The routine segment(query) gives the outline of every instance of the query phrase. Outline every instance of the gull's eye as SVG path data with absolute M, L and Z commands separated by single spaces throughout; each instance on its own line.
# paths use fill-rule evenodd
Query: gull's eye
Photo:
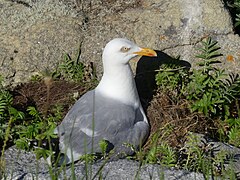
M 124 46 L 119 50 L 124 53 L 125 53 L 129 51 L 131 49 L 127 47 L 124 47 Z

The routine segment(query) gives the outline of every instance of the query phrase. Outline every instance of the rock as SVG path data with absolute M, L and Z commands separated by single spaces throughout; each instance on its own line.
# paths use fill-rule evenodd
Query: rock
M 85 179 L 88 175 L 88 179 L 92 179 L 96 174 L 98 174 L 95 179 L 99 178 L 99 174 L 104 179 L 108 180 L 119 179 L 142 179 L 146 180 L 151 179 L 166 179 L 173 180 L 177 179 L 182 180 L 186 179 L 193 180 L 204 180 L 203 174 L 198 173 L 190 172 L 182 170 L 168 169 L 164 168 L 159 165 L 145 165 L 141 167 L 140 166 L 139 162 L 125 159 L 120 160 L 108 162 L 103 166 L 101 173 L 98 173 L 104 162 L 99 162 L 92 165 L 88 164 L 88 170 L 86 170 L 86 166 L 82 163 L 74 164 L 74 172 L 77 179 Z M 24 180 L 31 179 L 51 179 L 51 174 L 47 165 L 45 161 L 42 160 L 36 161 L 36 158 L 34 154 L 30 152 L 26 152 L 18 150 L 14 147 L 10 147 L 5 153 L 6 165 L 5 173 L 3 177 L 6 179 L 20 179 Z M 73 175 L 71 167 L 68 167 L 60 173 L 57 179 L 63 179 L 65 178 L 70 179 Z
M 214 150 L 213 152 L 215 156 L 219 153 L 223 152 L 227 155 L 227 159 L 225 159 L 225 161 L 224 165 L 227 170 L 228 168 L 233 170 L 233 172 L 239 176 L 240 172 L 240 148 L 235 147 L 231 145 L 224 143 L 215 141 L 212 139 L 205 136 L 201 134 L 198 134 L 194 133 L 195 135 L 199 137 L 201 143 L 199 144 L 203 145 L 204 144 L 202 143 L 211 145 Z
M 190 0 L 177 0 L 166 1 L 162 0 L 152 1 L 148 1 L 142 0 L 133 7 L 129 6 L 128 8 L 119 10 L 121 12 L 109 14 L 107 10 L 103 6 L 99 12 L 100 16 L 96 17 L 90 13 L 89 15 L 88 32 L 85 37 L 85 42 L 83 45 L 83 49 L 82 58 L 87 61 L 90 57 L 100 62 L 101 49 L 108 40 L 115 37 L 120 36 L 126 37 L 132 39 L 141 46 L 151 47 L 155 49 L 162 50 L 175 57 L 180 55 L 182 60 L 183 59 L 193 63 L 198 60 L 195 56 L 197 52 L 195 49 L 199 44 L 203 37 L 212 36 L 215 40 L 218 36 L 220 40 L 224 41 L 228 34 L 232 34 L 232 23 L 228 12 L 220 0 L 206 1 L 208 0 Z M 231 53 L 237 58 L 239 42 L 235 40 L 232 44 Z M 93 46 L 100 50 L 93 54 L 86 50 L 91 48 L 94 40 L 97 40 L 98 44 Z M 225 62 L 226 53 L 221 61 Z M 111 2 L 113 7 L 117 4 Z M 219 45 L 223 47 L 225 43 Z M 240 67 L 238 63 L 236 67 Z
M 99 178 L 99 174 L 103 179 L 145 179 L 143 180 L 152 179 L 178 179 L 201 180 L 207 177 L 200 173 L 191 172 L 184 170 L 179 170 L 172 168 L 165 168 L 159 165 L 155 164 L 148 164 L 140 166 L 140 163 L 136 161 L 124 159 L 119 159 L 121 160 L 107 162 L 101 161 L 91 164 L 86 165 L 82 162 L 78 162 L 74 164 L 74 172 L 77 179 L 82 179 L 87 178 L 86 176 L 91 179 L 96 175 L 95 178 Z M 36 161 L 36 155 L 32 152 L 28 152 L 20 150 L 14 146 L 7 149 L 4 155 L 6 164 L 5 173 L 3 174 L 3 178 L 8 179 L 33 179 L 38 177 L 38 179 L 51 179 L 50 168 L 45 160 L 41 159 Z M 232 168 L 236 174 L 239 174 L 240 164 L 240 149 L 224 143 L 220 142 L 213 141 L 212 139 L 207 138 L 200 134 L 194 134 L 201 139 L 199 142 L 207 144 L 211 144 L 214 151 L 215 155 L 221 151 L 224 151 L 230 158 L 226 160 L 224 166 L 227 168 Z M 61 169 L 57 179 L 69 178 L 73 176 L 73 172 L 70 165 L 68 167 Z M 58 172 L 51 168 L 52 172 Z M 221 179 L 221 177 L 214 177 L 216 179 Z M 214 178 L 212 177 L 208 177 L 209 179 Z
M 240 170 L 240 149 L 235 147 L 228 144 L 218 142 L 214 142 L 214 147 L 220 151 L 226 152 L 228 154 L 228 158 L 230 158 L 225 161 L 225 167 L 233 170 L 233 172 L 237 174 L 239 178 Z
M 4 76 L 8 81 L 5 81 L 6 85 L 23 82 L 25 82 L 30 79 L 28 78 L 36 72 L 41 72 L 46 69 L 54 69 L 62 58 L 62 55 L 67 52 L 71 54 L 77 50 L 82 40 L 83 34 L 81 33 L 82 29 L 82 18 L 75 12 L 67 6 L 60 2 L 56 1 L 44 0 L 46 1 L 21 1 L 22 3 L 7 1 L 0 1 L 1 10 L 0 8 L 1 19 L 0 22 L 1 26 L 0 31 L 0 53 L 1 57 L 0 62 L 0 74 Z
M 36 174 L 40 173 L 39 177 L 43 173 L 48 173 L 49 170 L 47 164 L 44 160 L 41 159 L 37 161 L 36 158 L 35 154 L 32 152 L 28 152 L 21 150 L 18 149 L 14 146 L 9 148 L 5 151 L 3 160 L 5 160 L 5 168 L 3 169 L 4 173 L 3 175 L 3 179 L 19 179 L 23 178 L 28 175 L 32 176 L 33 175 L 37 176 Z
M 227 68 L 231 71 L 239 72 L 239 49 L 240 41 L 238 35 L 234 35 L 232 31 L 233 27 L 229 14 L 221 0 L 172 0 L 168 1 L 162 0 L 134 0 L 126 1 L 122 0 L 112 1 L 104 1 L 98 0 L 94 1 L 54 0 L 44 0 L 40 1 L 30 0 L 25 0 L 21 1 L 4 1 L 0 2 L 0 13 L 1 17 L 0 22 L 1 26 L 0 31 L 0 54 L 2 58 L 0 60 L 0 74 L 5 78 L 5 85 L 12 85 L 28 81 L 35 72 L 40 72 L 46 69 L 54 70 L 62 59 L 64 53 L 75 55 L 81 41 L 82 47 L 81 61 L 94 61 L 97 67 L 97 72 L 101 77 L 102 68 L 101 55 L 104 45 L 111 39 L 115 37 L 125 37 L 133 40 L 141 46 L 149 47 L 163 51 L 174 57 L 180 55 L 182 59 L 194 64 L 198 59 L 195 58 L 196 51 L 195 48 L 204 37 L 210 36 L 219 41 L 223 55 L 220 59 L 223 63 L 222 66 Z M 234 61 L 228 61 L 230 54 Z

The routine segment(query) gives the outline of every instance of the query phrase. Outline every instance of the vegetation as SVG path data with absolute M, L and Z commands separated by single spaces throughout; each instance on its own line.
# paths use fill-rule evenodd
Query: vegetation
M 64 56 L 64 61 L 63 63 L 59 65 L 59 74 L 61 74 L 61 76 L 67 80 L 71 81 L 82 82 L 84 75 L 84 62 L 83 64 L 80 60 L 81 50 L 81 45 L 80 45 L 78 53 L 75 59 L 71 58 L 70 55 L 66 54 Z
M 73 59 L 66 53 L 63 63 L 61 63 L 55 72 L 45 71 L 39 75 L 32 77 L 33 82 L 36 83 L 42 82 L 46 89 L 44 96 L 46 96 L 46 100 L 42 108 L 38 109 L 38 106 L 27 97 L 27 106 L 22 105 L 18 106 L 14 100 L 14 96 L 10 90 L 5 89 L 2 85 L 2 78 L 0 81 L 0 144 L 1 150 L 0 173 L 5 164 L 3 156 L 6 148 L 14 144 L 19 148 L 29 151 L 34 151 L 38 160 L 43 157 L 46 161 L 50 155 L 53 155 L 53 147 L 50 141 L 58 136 L 53 132 L 59 122 L 63 119 L 64 113 L 63 104 L 55 104 L 50 106 L 50 90 L 54 83 L 54 82 L 61 81 L 70 81 L 70 78 L 75 83 L 84 84 L 85 88 L 81 90 L 80 95 L 89 89 L 94 88 L 97 82 L 94 70 L 90 71 L 93 65 L 89 66 L 79 61 L 80 52 L 79 52 L 76 59 Z M 70 94 L 72 101 L 75 101 L 77 97 L 72 94 Z M 33 105 L 28 105 L 28 103 Z
M 232 16 L 233 22 L 234 22 L 235 30 L 239 35 L 240 31 L 240 0 L 227 0 L 223 1 L 225 2 L 229 9 Z
M 174 108 L 171 105 L 167 111 L 171 112 L 162 118 L 170 119 L 161 124 L 159 129 L 155 129 L 145 152 L 144 159 L 145 163 L 158 163 L 170 167 L 180 167 L 192 171 L 203 172 L 207 179 L 214 174 L 219 174 L 224 175 L 229 174 L 233 177 L 230 170 L 225 169 L 223 162 L 227 159 L 227 155 L 221 151 L 216 154 L 210 144 L 202 142 L 199 136 L 191 133 L 191 129 L 181 128 L 184 130 L 176 131 L 176 121 L 180 120 L 186 112 L 188 117 L 185 121 L 193 122 L 185 126 L 201 126 L 212 129 L 206 133 L 210 137 L 233 145 L 239 148 L 240 132 L 240 112 L 239 108 L 240 96 L 240 78 L 238 74 L 228 73 L 216 66 L 218 64 L 217 57 L 221 56 L 220 52 L 220 47 L 211 38 L 207 38 L 198 49 L 200 53 L 195 57 L 199 58 L 198 68 L 190 70 L 174 64 L 167 65 L 163 65 L 156 76 L 156 82 L 159 88 L 158 92 L 172 103 L 177 109 L 177 117 L 169 118 L 175 111 L 169 110 Z M 172 134 L 182 134 L 184 143 L 180 143 L 172 142 Z M 163 105 L 154 104 L 155 108 Z M 180 132 L 188 130 L 187 134 Z M 175 143 L 173 147 L 170 143 Z M 180 145 L 180 149 L 175 147 Z M 165 109 L 159 111 L 166 111 Z M 197 117 L 196 121 L 193 119 Z M 200 119 L 201 123 L 198 122 Z
M 238 74 L 228 73 L 217 67 L 218 62 L 217 58 L 221 55 L 220 48 L 215 40 L 207 38 L 198 49 L 200 53 L 196 56 L 199 60 L 196 68 L 190 70 L 180 66 L 172 64 L 168 65 L 162 65 L 160 70 L 156 75 L 156 83 L 158 86 L 158 92 L 162 92 L 154 99 L 159 103 L 163 98 L 165 102 L 171 102 L 171 107 L 163 118 L 176 114 L 176 116 L 161 123 L 157 122 L 158 126 L 151 130 L 150 138 L 144 148 L 137 151 L 135 156 L 130 158 L 138 160 L 143 164 L 150 163 L 157 163 L 167 167 L 181 168 L 192 171 L 202 172 L 207 179 L 214 175 L 228 176 L 234 179 L 235 175 L 228 169 L 224 165 L 224 161 L 228 158 L 226 153 L 221 151 L 217 153 L 212 153 L 216 150 L 209 143 L 203 142 L 197 133 L 203 132 L 195 127 L 205 123 L 204 128 L 212 128 L 207 135 L 222 142 L 226 142 L 240 148 L 240 112 L 239 108 L 240 96 L 240 78 Z M 79 61 L 79 53 L 75 59 L 66 54 L 64 61 L 54 73 L 45 72 L 43 77 L 33 77 L 38 83 L 41 79 L 46 87 L 46 94 L 45 108 L 40 109 L 33 105 L 27 106 L 23 109 L 18 109 L 14 103 L 14 97 L 10 91 L 1 87 L 0 94 L 0 135 L 2 150 L 1 156 L 2 158 L 6 147 L 13 144 L 22 149 L 34 151 L 38 159 L 42 157 L 45 159 L 53 154 L 53 148 L 50 141 L 56 137 L 53 131 L 64 115 L 64 107 L 60 104 L 50 105 L 50 89 L 58 79 L 76 82 L 88 87 L 87 89 L 95 87 L 96 83 L 95 73 L 85 74 L 89 67 Z M 96 159 L 96 155 L 86 155 L 81 157 L 81 161 L 85 161 L 86 167 L 86 177 L 91 178 L 95 178 L 98 174 L 101 178 L 101 171 L 111 154 L 106 154 L 106 142 L 101 141 L 99 145 L 102 150 L 102 155 L 105 161 L 96 175 L 89 174 L 87 169 L 91 169 L 91 163 Z M 53 179 L 57 178 L 60 172 L 66 170 L 66 164 L 54 171 L 49 167 Z M 4 159 L 1 158 L 1 166 L 4 166 Z M 74 163 L 71 167 L 74 178 Z M 160 109 L 161 105 L 158 110 L 162 112 L 166 110 Z M 172 138 L 177 134 L 178 138 Z M 156 110 L 159 107 L 154 105 Z M 172 141 L 177 139 L 177 143 Z
M 174 93 L 173 100 L 178 101 L 181 99 L 186 99 L 192 112 L 202 113 L 205 117 L 221 123 L 223 126 L 218 129 L 218 134 L 214 134 L 220 139 L 239 147 L 239 132 L 234 129 L 239 129 L 240 117 L 239 103 L 240 97 L 240 78 L 238 74 L 234 74 L 232 73 L 228 74 L 223 70 L 214 66 L 219 62 L 215 58 L 222 55 L 219 53 L 220 47 L 217 46 L 217 42 L 210 39 L 212 38 L 207 38 L 199 49 L 200 54 L 195 57 L 202 59 L 197 64 L 198 68 L 189 71 L 185 69 L 181 69 L 173 72 L 172 67 L 164 67 L 164 70 L 159 72 L 156 76 L 156 80 L 161 90 L 167 92 L 170 88 Z

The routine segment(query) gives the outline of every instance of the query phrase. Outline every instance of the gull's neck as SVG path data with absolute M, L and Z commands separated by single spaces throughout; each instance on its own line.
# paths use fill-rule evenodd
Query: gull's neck
M 104 66 L 104 73 L 102 78 L 99 84 L 96 89 L 96 92 L 99 92 L 106 96 L 120 101 L 126 104 L 132 105 L 136 107 L 140 106 L 140 102 L 136 87 L 135 81 L 133 77 L 133 73 L 131 69 L 129 64 L 125 64 L 127 65 L 113 66 Z

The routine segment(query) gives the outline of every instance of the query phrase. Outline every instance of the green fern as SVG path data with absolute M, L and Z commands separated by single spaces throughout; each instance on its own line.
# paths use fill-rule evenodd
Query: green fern
M 226 125 L 224 126 L 229 126 L 229 129 L 217 129 L 221 140 L 222 134 L 229 137 L 223 139 L 232 143 L 238 144 L 235 139 L 238 139 L 239 133 L 235 132 L 237 128 L 229 124 L 229 119 L 238 119 L 240 116 L 239 100 L 240 98 L 240 76 L 237 74 L 232 74 L 234 73 L 227 74 L 226 71 L 216 67 L 216 63 L 220 63 L 218 62 L 217 57 L 221 56 L 220 49 L 217 42 L 213 40 L 209 37 L 201 42 L 201 47 L 198 47 L 199 53 L 196 57 L 199 58 L 198 67 L 199 68 L 193 69 L 189 72 L 185 73 L 178 71 L 172 71 L 167 68 L 167 71 L 160 69 L 159 73 L 156 76 L 156 82 L 160 89 L 167 92 L 171 91 L 175 92 L 172 96 L 172 100 L 180 98 L 185 98 L 189 101 L 191 112 L 197 112 L 201 113 L 206 117 L 210 118 L 214 120 L 223 120 Z M 234 128 L 232 131 L 231 128 Z
M 158 143 L 160 138 L 161 140 L 161 136 L 159 132 L 157 132 L 153 134 L 151 138 L 150 148 L 146 154 L 145 153 L 145 158 L 144 163 L 148 163 L 152 164 L 159 163 L 160 159 L 159 161 L 159 145 Z
M 59 65 L 60 74 L 66 79 L 72 81 L 78 82 L 82 82 L 83 81 L 84 73 L 84 65 L 81 61 L 80 63 L 81 47 L 81 43 L 80 45 L 77 56 L 73 59 L 72 58 L 69 54 L 65 54 L 64 57 L 64 61 L 63 63 Z
M 213 168 L 212 163 L 212 159 L 214 158 L 212 155 L 213 148 L 205 148 L 209 145 L 207 144 L 202 144 L 201 146 L 201 142 L 200 137 L 194 134 L 190 133 L 187 138 L 188 138 L 185 148 L 186 152 L 183 153 L 187 155 L 186 160 L 185 157 L 183 161 L 184 167 L 185 169 L 199 172 L 203 172 L 205 176 L 210 174 L 211 173 Z
M 38 110 L 34 107 L 32 106 L 29 106 L 27 109 L 27 110 L 30 116 L 31 115 L 33 117 L 35 122 L 37 121 L 37 122 L 41 121 L 42 118 L 39 112 L 40 111 L 36 111 Z
M 25 114 L 22 112 L 13 107 L 13 98 L 9 91 L 5 90 L 6 89 L 1 89 L 0 92 L 0 139 L 6 138 L 7 135 L 8 141 L 10 137 L 12 139 L 15 135 L 16 130 L 14 126 L 14 123 L 17 121 L 22 120 L 25 118 Z M 6 135 L 6 132 L 7 128 L 10 128 L 9 131 Z M 11 123 L 9 124 L 10 119 L 11 119 Z M 9 126 L 10 124 L 10 127 Z
M 202 47 L 196 48 L 202 53 L 195 56 L 204 60 L 204 62 L 199 62 L 198 65 L 201 66 L 209 66 L 211 64 L 216 62 L 217 61 L 213 60 L 212 59 L 221 55 L 218 51 L 220 48 L 217 44 L 219 42 L 212 40 L 209 36 L 205 41 L 201 41 L 202 45 Z
M 108 144 L 105 140 L 101 140 L 100 142 L 99 140 L 99 144 L 101 151 L 102 154 L 104 159 L 105 159 L 107 155 L 106 151 L 107 151 Z
M 177 162 L 177 157 L 176 153 L 177 154 L 175 150 L 167 144 L 163 142 L 162 142 L 160 146 L 159 145 L 159 150 L 161 153 L 162 154 L 160 162 L 161 164 L 168 167 L 172 167 L 176 166 Z
M 20 126 L 18 131 L 17 134 L 19 135 L 19 139 L 16 139 L 15 142 L 18 148 L 29 150 L 30 150 L 33 142 L 38 141 L 40 146 L 43 140 L 48 142 L 51 138 L 56 138 L 57 136 L 58 135 L 54 134 L 54 130 L 56 127 L 56 121 L 58 121 L 63 118 L 62 117 L 61 113 L 58 111 L 62 108 L 56 108 L 56 111 L 54 111 L 53 115 L 48 115 L 47 117 L 43 117 L 43 115 L 34 107 L 31 106 L 27 108 L 28 115 L 30 116 L 28 120 L 24 123 L 26 124 Z M 40 151 L 35 151 L 39 154 L 37 155 L 40 156 L 39 152 L 43 152 L 42 151 L 38 150 Z
M 240 129 L 239 131 L 240 126 L 233 126 L 230 130 L 228 134 L 229 142 L 231 144 L 235 145 L 236 147 L 240 147 Z
M 184 91 L 185 87 L 189 80 L 189 71 L 188 69 L 176 64 L 165 64 L 161 66 L 159 71 L 158 72 L 155 77 L 156 83 L 159 89 L 161 89 L 161 92 L 169 93 L 170 92 L 175 94 L 176 96 L 173 97 L 175 98 L 174 100 L 178 101 L 181 97 L 182 99 L 182 94 Z
M 4 112 L 6 108 L 7 104 L 5 100 L 6 99 L 3 99 L 0 95 L 0 118 L 1 120 L 4 114 Z
M 94 162 L 95 161 L 97 157 L 93 154 L 86 154 L 81 156 L 80 156 L 79 160 L 83 161 L 88 164 L 90 163 L 90 164 Z
M 50 120 L 47 124 L 47 129 L 46 126 L 44 123 L 41 123 L 41 127 L 40 125 L 39 128 L 44 128 L 45 130 L 44 132 L 35 136 L 36 139 L 40 141 L 44 140 L 45 139 L 50 139 L 57 138 L 57 134 L 54 133 L 55 128 L 56 130 L 56 124 L 54 122 L 50 122 Z
M 238 27 L 240 24 L 240 1 L 239 0 L 235 0 L 233 6 L 235 9 L 236 14 L 235 19 L 235 25 L 234 23 L 235 27 Z

